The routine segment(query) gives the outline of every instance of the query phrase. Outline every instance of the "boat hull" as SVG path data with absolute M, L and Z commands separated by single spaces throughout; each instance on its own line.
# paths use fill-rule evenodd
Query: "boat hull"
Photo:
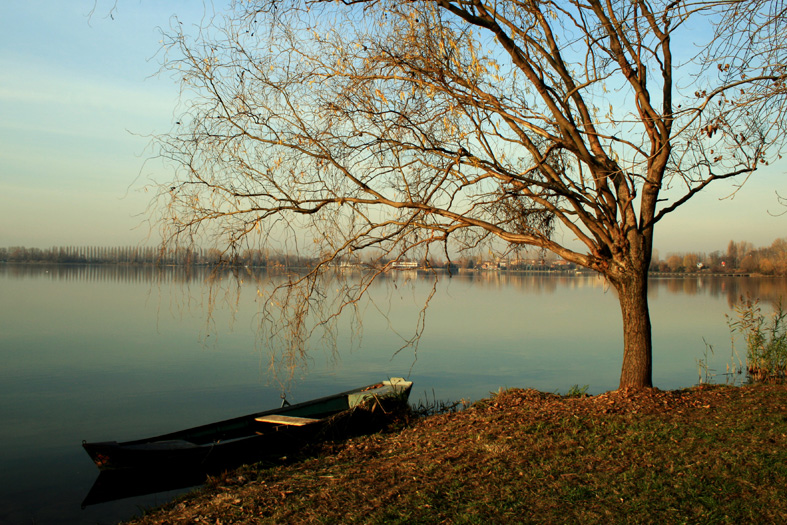
M 387 415 L 393 407 L 405 405 L 413 383 L 398 379 L 391 380 L 303 403 L 261 412 L 149 438 L 124 442 L 115 441 L 83 443 L 83 447 L 100 470 L 126 469 L 176 471 L 187 469 L 208 470 L 233 467 L 271 457 L 279 457 L 293 453 L 313 443 L 372 432 L 381 429 L 388 419 Z

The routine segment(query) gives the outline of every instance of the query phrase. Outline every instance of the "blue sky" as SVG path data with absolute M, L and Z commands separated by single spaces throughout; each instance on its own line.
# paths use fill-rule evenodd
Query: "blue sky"
M 20 245 L 46 247 L 53 245 L 132 245 L 145 242 L 150 228 L 143 222 L 150 197 L 143 187 L 162 172 L 159 164 L 145 161 L 150 155 L 148 134 L 167 131 L 177 99 L 177 87 L 169 78 L 155 77 L 160 36 L 156 27 L 168 25 L 171 13 L 186 11 L 180 3 L 139 0 L 119 1 L 113 20 L 108 16 L 114 0 L 98 0 L 94 7 L 94 0 L 4 2 L 0 8 L 0 79 L 0 246 Z
M 119 0 L 112 19 L 108 16 L 115 0 L 28 0 L 24 2 L 3 2 L 0 6 L 0 246 L 119 245 L 153 244 L 157 240 L 144 220 L 151 195 L 144 188 L 153 180 L 166 180 L 165 168 L 151 158 L 148 135 L 169 130 L 178 97 L 178 86 L 167 76 L 157 77 L 160 34 L 157 27 L 167 27 L 174 13 L 186 24 L 200 21 L 204 7 L 201 2 L 184 1 Z M 787 215 L 772 216 L 786 210 L 777 203 L 775 191 L 787 196 L 787 159 L 754 176 L 734 199 L 720 200 L 731 192 L 732 185 L 714 187 L 658 225 L 655 245 L 662 257 L 670 252 L 723 250 L 730 239 L 751 241 L 757 246 L 770 244 L 773 239 L 787 236 Z

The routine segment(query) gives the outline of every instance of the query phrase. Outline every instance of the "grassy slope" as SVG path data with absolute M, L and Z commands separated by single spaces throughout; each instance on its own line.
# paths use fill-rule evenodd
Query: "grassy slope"
M 640 523 L 687 522 L 787 522 L 787 386 L 705 387 L 679 391 L 615 392 L 593 397 L 571 398 L 518 389 L 505 391 L 460 412 L 421 419 L 392 433 L 361 438 L 327 448 L 321 456 L 288 465 L 258 470 L 250 467 L 215 480 L 207 488 L 135 521 L 148 524 L 204 521 L 212 523 L 371 523 L 636 522 Z

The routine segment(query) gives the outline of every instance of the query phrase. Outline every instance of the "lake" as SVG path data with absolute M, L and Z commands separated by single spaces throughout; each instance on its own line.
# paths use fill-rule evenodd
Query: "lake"
M 171 268 L 160 271 L 147 267 L 0 265 L 0 490 L 0 523 L 108 523 L 131 517 L 144 507 L 166 502 L 176 491 L 80 508 L 99 472 L 81 448 L 81 441 L 125 440 L 154 435 L 278 406 L 282 389 L 269 370 L 269 356 L 258 343 L 259 298 L 254 280 L 247 280 L 226 297 L 205 284 L 202 277 Z M 474 400 L 505 387 L 528 387 L 565 394 L 573 385 L 588 386 L 588 393 L 600 393 L 617 387 L 622 357 L 621 319 L 615 292 L 594 275 L 480 272 L 441 277 L 426 314 L 425 329 L 417 349 L 398 350 L 415 329 L 418 314 L 432 283 L 414 272 L 393 272 L 370 289 L 370 300 L 361 304 L 362 333 L 358 336 L 349 320 L 337 324 L 336 346 L 313 344 L 306 367 L 298 368 L 286 396 L 293 403 L 401 375 L 414 381 L 411 402 Z M 663 389 L 683 388 L 698 383 L 698 360 L 708 358 L 710 367 L 721 374 L 732 356 L 725 316 L 741 296 L 759 297 L 768 306 L 787 293 L 786 279 L 694 276 L 651 279 L 650 293 L 654 346 L 654 384 Z M 705 342 L 714 346 L 715 354 L 708 355 Z

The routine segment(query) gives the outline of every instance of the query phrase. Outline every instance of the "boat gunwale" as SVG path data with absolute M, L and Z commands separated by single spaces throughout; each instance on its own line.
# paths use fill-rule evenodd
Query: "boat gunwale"
M 136 467 L 108 467 L 101 464 L 98 457 L 108 450 L 145 453 L 167 453 L 162 449 L 145 450 L 144 446 L 169 441 L 182 441 L 185 446 L 168 450 L 173 453 L 211 449 L 217 446 L 226 445 L 275 434 L 281 424 L 257 422 L 255 418 L 274 414 L 281 415 L 345 399 L 345 407 L 335 410 L 326 410 L 313 424 L 285 430 L 294 436 L 307 434 L 304 429 L 318 431 L 332 417 L 352 409 L 349 399 L 351 395 L 361 393 L 388 385 L 392 387 L 392 391 L 384 395 L 408 395 L 412 385 L 412 381 L 402 380 L 395 382 L 391 379 L 356 388 L 347 391 L 277 408 L 262 411 L 155 436 L 122 442 L 113 441 L 93 442 L 83 442 L 83 447 L 100 470 L 131 469 Z M 223 432 L 230 432 L 233 428 L 241 434 L 227 439 L 215 439 Z M 193 435 L 203 433 L 208 436 L 207 440 L 193 441 Z M 268 426 L 270 432 L 261 431 Z

